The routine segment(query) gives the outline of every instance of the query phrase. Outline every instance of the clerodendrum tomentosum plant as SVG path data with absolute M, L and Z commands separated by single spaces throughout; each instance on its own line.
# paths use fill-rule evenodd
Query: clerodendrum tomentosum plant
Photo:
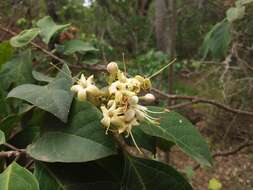
M 23 161 L 12 162 L 0 175 L 0 183 L 2 190 L 53 190 L 116 189 L 127 189 L 132 190 L 146 189 L 150 190 L 161 189 L 187 190 L 192 188 L 185 178 L 172 167 L 160 161 L 155 152 L 157 145 L 162 150 L 167 151 L 172 145 L 176 145 L 183 151 L 204 166 L 211 165 L 211 157 L 206 143 L 193 125 L 186 119 L 178 113 L 162 108 L 151 106 L 144 106 L 140 103 L 152 103 L 155 99 L 154 95 L 150 93 L 151 84 L 150 79 L 139 75 L 130 77 L 119 69 L 116 63 L 112 62 L 107 65 L 107 86 L 100 88 L 99 84 L 95 84 L 93 74 L 87 78 L 82 74 L 79 78 L 73 77 L 69 68 L 74 65 L 62 59 L 58 59 L 62 65 L 61 69 L 50 61 L 50 65 L 59 70 L 58 74 L 54 77 L 48 76 L 32 69 L 32 54 L 28 47 L 28 50 L 17 55 L 4 64 L 0 72 L 2 78 L 9 76 L 22 75 L 22 83 L 13 77 L 11 83 L 3 83 L 3 89 L 10 89 L 13 85 L 17 86 L 8 93 L 7 97 L 22 99 L 23 103 L 13 100 L 8 102 L 12 106 L 18 107 L 12 115 L 5 118 L 0 124 L 0 144 L 10 145 L 6 142 L 13 142 L 26 157 Z M 69 25 L 56 25 L 49 16 L 38 21 L 36 28 L 26 30 L 11 39 L 10 42 L 13 47 L 22 47 L 30 43 L 37 35 L 41 36 L 44 43 L 48 44 L 51 39 L 68 29 Z M 80 55 L 82 59 L 86 53 L 97 51 L 92 45 L 77 39 L 72 39 L 56 45 L 55 51 L 67 60 Z M 3 127 L 3 123 L 13 122 L 13 115 L 16 123 L 20 123 L 19 131 L 11 132 L 11 128 Z M 45 54 L 55 57 L 49 50 L 42 49 Z M 28 170 L 24 168 L 29 162 L 35 164 L 28 164 Z M 3 163 L 8 163 L 9 159 L 4 159 Z M 33 60 L 40 61 L 35 55 Z M 77 99 L 73 98 L 76 93 Z

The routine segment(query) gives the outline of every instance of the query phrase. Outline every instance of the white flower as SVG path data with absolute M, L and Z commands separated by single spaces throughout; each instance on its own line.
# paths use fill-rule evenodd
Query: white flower
M 103 119 L 102 117 L 101 122 L 102 123 L 104 127 L 106 127 L 107 130 L 106 133 L 110 127 L 111 124 L 118 126 L 118 125 L 122 125 L 123 123 L 122 118 L 119 117 L 123 112 L 122 108 L 118 108 L 117 109 L 116 104 L 115 100 L 112 104 L 110 101 L 111 105 L 109 109 L 108 110 L 105 106 L 101 106 L 101 110 L 103 115 Z
M 77 84 L 72 86 L 71 89 L 71 91 L 78 93 L 77 94 L 78 99 L 81 101 L 85 101 L 87 98 L 87 93 L 88 93 L 93 96 L 98 96 L 100 94 L 100 90 L 94 85 L 93 78 L 94 78 L 93 75 L 91 76 L 86 80 L 85 76 L 82 74 L 80 79 L 77 83 Z

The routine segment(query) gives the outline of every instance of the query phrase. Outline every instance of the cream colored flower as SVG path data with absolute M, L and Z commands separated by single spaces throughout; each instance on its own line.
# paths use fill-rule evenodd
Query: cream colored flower
M 120 125 L 124 124 L 123 123 L 122 119 L 119 117 L 123 112 L 122 108 L 117 108 L 116 106 L 116 102 L 114 101 L 113 103 L 111 102 L 110 101 L 111 105 L 109 109 L 108 110 L 105 106 L 101 106 L 101 110 L 103 115 L 103 119 L 102 117 L 101 122 L 102 123 L 105 128 L 106 126 L 107 132 L 109 129 L 111 124 L 116 125 L 114 126 Z
M 85 76 L 82 74 L 80 79 L 77 83 L 77 84 L 72 86 L 70 90 L 78 94 L 77 95 L 77 96 L 80 101 L 85 101 L 87 98 L 87 93 L 93 96 L 97 96 L 101 93 L 100 91 L 95 85 L 93 81 L 93 75 L 91 76 L 86 80 Z

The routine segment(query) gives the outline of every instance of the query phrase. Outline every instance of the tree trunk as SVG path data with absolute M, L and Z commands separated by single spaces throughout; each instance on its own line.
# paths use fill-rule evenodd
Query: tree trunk
M 177 27 L 176 16 L 177 12 L 176 7 L 176 0 L 156 0 L 155 3 L 155 16 L 156 36 L 157 48 L 161 51 L 169 55 L 169 56 L 171 60 L 175 58 L 176 54 L 175 47 L 176 49 L 176 35 Z M 173 66 L 172 64 L 169 68 L 168 75 L 168 92 L 169 94 L 173 94 Z M 167 104 L 171 105 L 174 103 L 170 100 Z
M 168 29 L 168 11 L 167 6 L 165 0 L 155 0 L 155 26 L 156 38 L 157 48 L 161 51 L 165 53 L 169 53 L 168 50 Z

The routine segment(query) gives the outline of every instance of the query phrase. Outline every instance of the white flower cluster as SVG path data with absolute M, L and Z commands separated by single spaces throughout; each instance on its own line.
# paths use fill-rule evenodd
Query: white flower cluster
M 131 133 L 132 128 L 139 125 L 141 121 L 146 121 L 150 122 L 154 124 L 158 124 L 157 119 L 150 116 L 147 107 L 140 105 L 138 101 L 142 100 L 147 102 L 151 102 L 155 100 L 154 94 L 148 93 L 144 96 L 140 96 L 139 94 L 148 90 L 151 88 L 151 83 L 149 79 L 138 75 L 129 79 L 118 67 L 117 63 L 112 62 L 107 65 L 107 70 L 109 73 L 109 85 L 105 88 L 99 89 L 93 81 L 93 76 L 88 77 L 88 79 L 86 79 L 83 74 L 76 85 L 72 86 L 71 90 L 77 93 L 78 100 L 83 101 L 93 99 L 97 96 L 99 101 L 99 106 L 103 114 L 103 117 L 101 121 L 102 125 L 106 128 L 106 134 L 108 130 L 119 133 L 127 132 L 127 134 Z

